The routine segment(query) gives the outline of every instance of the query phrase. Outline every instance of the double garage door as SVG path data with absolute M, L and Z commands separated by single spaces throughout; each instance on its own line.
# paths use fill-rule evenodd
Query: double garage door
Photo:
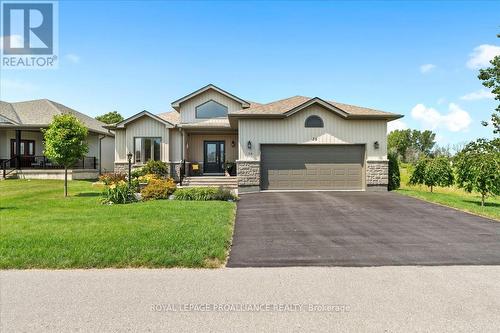
M 359 190 L 363 190 L 364 145 L 261 145 L 261 188 L 272 190 Z

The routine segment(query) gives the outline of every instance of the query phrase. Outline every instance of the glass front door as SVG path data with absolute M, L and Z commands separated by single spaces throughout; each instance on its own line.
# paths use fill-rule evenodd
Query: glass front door
M 222 173 L 224 172 L 223 168 L 225 159 L 225 141 L 204 141 L 204 173 Z

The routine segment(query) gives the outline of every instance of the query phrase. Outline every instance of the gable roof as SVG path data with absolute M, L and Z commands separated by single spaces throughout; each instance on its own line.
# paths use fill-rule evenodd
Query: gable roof
M 138 119 L 144 116 L 149 117 L 156 121 L 158 121 L 170 127 L 174 127 L 174 124 L 164 119 L 145 110 L 143 111 L 138 113 L 134 115 L 115 124 L 108 125 L 108 128 L 125 128 L 125 125 Z
M 327 101 L 317 97 L 312 98 L 304 96 L 295 96 L 284 99 L 273 102 L 252 107 L 228 114 L 231 117 L 276 117 L 281 118 L 289 116 L 313 104 L 319 104 L 345 118 L 350 119 L 384 119 L 391 120 L 401 118 L 402 115 L 348 104 L 340 103 L 333 101 Z
M 178 125 L 176 124 L 180 123 L 180 114 L 174 110 L 171 111 L 159 114 L 157 116 L 174 125 Z
M 212 84 L 209 84 L 179 99 L 171 103 L 172 107 L 176 110 L 178 111 L 179 108 L 181 103 L 203 93 L 208 90 L 214 90 L 225 96 L 238 102 L 242 105 L 243 109 L 244 108 L 250 107 L 250 103 L 224 90 Z
M 104 128 L 105 124 L 93 118 L 68 107 L 47 99 L 41 99 L 39 100 L 35 100 L 11 103 L 0 101 L 0 116 L 9 121 L 9 123 L 1 122 L 0 126 L 13 126 L 17 127 L 21 126 L 38 127 L 47 127 L 52 121 L 54 116 L 65 114 L 72 114 L 79 120 L 92 132 L 109 135 L 113 134 Z

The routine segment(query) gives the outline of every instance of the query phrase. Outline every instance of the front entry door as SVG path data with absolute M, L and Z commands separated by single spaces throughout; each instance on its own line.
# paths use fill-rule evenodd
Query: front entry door
M 204 141 L 204 173 L 220 173 L 224 172 L 223 167 L 225 159 L 225 141 Z

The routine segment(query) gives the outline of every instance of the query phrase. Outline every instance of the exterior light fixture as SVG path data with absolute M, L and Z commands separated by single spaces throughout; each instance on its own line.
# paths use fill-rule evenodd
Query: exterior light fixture
M 247 148 L 251 150 L 252 149 L 252 145 L 251 141 L 248 141 L 247 144 Z
M 235 147 L 235 142 L 234 139 L 231 143 L 231 147 Z
M 132 159 L 133 155 L 130 151 L 127 155 L 128 161 L 128 180 L 129 188 L 131 185 L 131 173 Z
M 379 143 L 380 142 L 376 141 L 374 143 L 374 149 L 379 149 Z

